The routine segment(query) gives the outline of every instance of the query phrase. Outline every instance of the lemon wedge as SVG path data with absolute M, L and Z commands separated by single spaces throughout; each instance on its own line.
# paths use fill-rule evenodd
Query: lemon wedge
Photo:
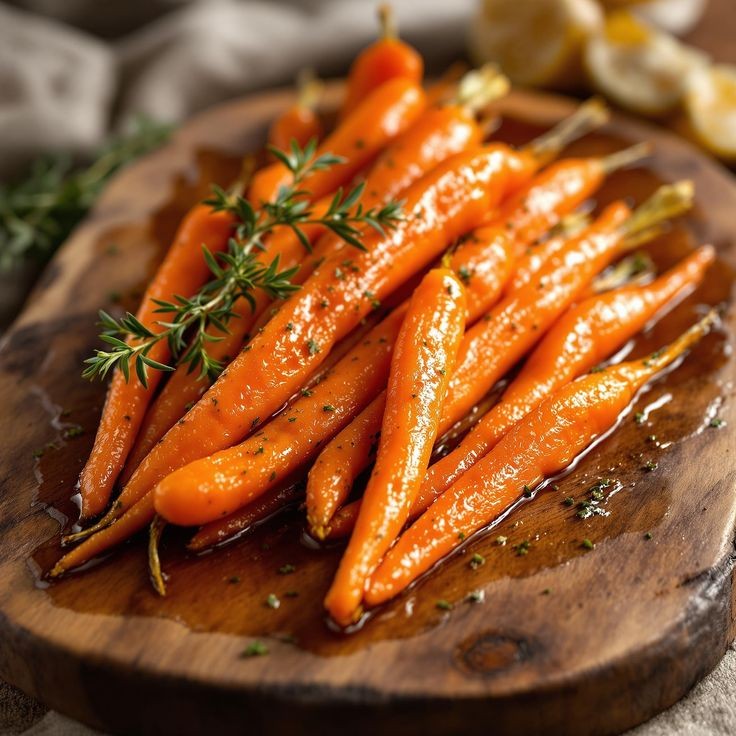
M 692 70 L 707 64 L 707 56 L 701 52 L 684 45 L 668 34 L 655 28 L 628 11 L 613 11 L 607 18 L 603 31 L 591 37 L 585 47 L 584 62 L 589 76 L 596 89 L 618 104 L 640 114 L 658 116 L 667 113 L 679 104 L 684 93 L 686 79 Z
M 649 0 L 649 2 L 639 3 L 636 7 L 637 14 L 662 29 L 674 34 L 679 35 L 686 33 L 694 27 L 701 18 L 705 10 L 707 0 Z
M 736 65 L 715 65 L 711 67 L 697 69 L 688 76 L 685 98 L 685 107 L 690 125 L 694 134 L 702 145 L 719 157 L 730 162 L 736 162 Z
M 561 88 L 576 86 L 582 78 L 580 60 L 582 48 L 588 36 L 603 27 L 603 10 L 594 0 L 547 0 L 543 2 L 523 0 L 483 0 L 478 16 L 471 24 L 469 41 L 470 51 L 478 63 L 496 62 L 513 83 L 524 86 L 549 86 Z

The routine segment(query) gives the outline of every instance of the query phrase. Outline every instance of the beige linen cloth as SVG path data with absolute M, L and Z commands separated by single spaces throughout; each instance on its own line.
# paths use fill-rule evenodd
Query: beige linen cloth
M 137 112 L 162 120 L 178 121 L 211 104 L 262 87 L 290 82 L 299 68 L 308 64 L 325 76 L 343 71 L 355 49 L 368 42 L 375 33 L 375 0 L 309 0 L 285 2 L 215 0 L 196 2 L 181 0 L 16 0 L 14 7 L 0 2 L 0 178 L 11 176 L 37 153 L 53 148 L 86 151 L 100 142 L 109 131 L 119 129 Z M 638 736 L 731 736 L 736 733 L 736 651 L 730 651 L 715 671 L 675 707 L 632 732 Z M 393 0 L 403 35 L 423 51 L 431 68 L 438 68 L 462 52 L 467 24 L 477 0 Z M 13 688 L 0 682 L 0 735 L 51 736 L 83 736 L 95 732 L 45 708 Z

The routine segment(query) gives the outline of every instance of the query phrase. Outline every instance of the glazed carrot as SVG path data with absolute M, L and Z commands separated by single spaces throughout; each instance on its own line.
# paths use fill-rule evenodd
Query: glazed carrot
M 520 497 L 523 488 L 535 488 L 546 478 L 562 470 L 597 438 L 609 431 L 640 389 L 705 335 L 717 319 L 713 312 L 671 344 L 645 358 L 620 364 L 579 378 L 559 389 L 523 419 L 482 459 L 453 485 L 404 533 L 373 575 L 365 600 L 367 605 L 375 606 L 395 596 L 435 563 L 460 545 L 462 540 L 483 528 Z
M 381 4 L 378 10 L 380 25 L 380 36 L 378 40 L 359 53 L 352 64 L 347 79 L 345 97 L 340 113 L 340 119 L 352 112 L 369 93 L 386 82 L 396 78 L 408 79 L 417 84 L 421 83 L 424 69 L 423 59 L 415 49 L 398 38 L 396 24 L 392 9 L 389 4 Z
M 361 203 L 365 209 L 388 203 L 423 175 L 451 156 L 479 145 L 484 133 L 473 116 L 474 107 L 506 92 L 508 82 L 493 69 L 472 71 L 474 83 L 470 92 L 459 94 L 456 103 L 430 109 L 404 133 L 389 144 L 368 172 Z M 143 459 L 170 428 L 186 413 L 187 407 L 196 402 L 212 382 L 207 377 L 191 372 L 188 366 L 181 366 L 170 379 L 149 410 L 122 479 L 126 482 Z M 272 315 L 263 311 L 270 300 L 261 289 L 252 294 L 256 301 L 255 309 L 244 298 L 236 304 L 234 310 L 238 318 L 229 323 L 229 333 L 222 333 L 214 326 L 210 332 L 220 339 L 209 347 L 210 357 L 228 363 L 239 351 L 248 331 L 256 332 L 267 323 Z M 325 233 L 309 258 L 303 259 L 304 247 L 288 228 L 272 234 L 265 257 L 269 259 L 279 256 L 281 268 L 289 268 L 301 262 L 301 268 L 292 283 L 302 283 L 320 262 L 346 245 L 335 233 Z M 315 225 L 303 228 L 310 241 L 314 241 L 324 228 Z M 329 197 L 314 206 L 317 218 L 326 211 L 333 197 Z
M 88 561 L 127 539 L 146 527 L 154 519 L 153 497 L 149 493 L 128 509 L 126 513 L 92 536 L 86 539 L 61 558 L 49 573 L 50 578 L 57 577 L 69 570 L 84 564 Z
M 491 224 L 478 230 L 464 241 L 453 256 L 451 266 L 468 286 L 467 293 L 470 325 L 494 304 L 499 292 L 488 287 L 486 280 L 497 266 L 498 259 L 490 257 L 491 245 L 508 250 L 508 257 L 523 251 L 534 241 L 593 193 L 610 171 L 642 153 L 641 147 L 635 147 L 602 159 L 569 159 L 552 164 L 504 205 Z M 372 438 L 378 433 L 383 412 L 383 399 L 379 397 L 329 443 L 318 458 L 310 472 L 307 490 L 308 517 L 312 531 L 319 539 L 331 534 L 328 527 L 330 519 L 349 493 L 355 479 L 369 464 L 375 444 Z M 520 261 L 531 275 L 542 264 L 528 261 L 527 256 L 521 256 Z M 562 247 L 568 240 L 563 233 L 556 238 Z
M 151 371 L 146 388 L 137 380 L 126 381 L 124 374 L 116 369 L 110 385 L 92 450 L 80 477 L 81 513 L 83 518 L 93 517 L 103 510 L 108 503 L 115 482 L 130 451 L 148 405 L 162 376 L 159 370 Z M 202 252 L 203 244 L 213 253 L 224 250 L 235 226 L 233 216 L 224 212 L 214 212 L 211 207 L 201 204 L 191 209 L 180 226 L 169 250 L 145 292 L 136 316 L 139 321 L 154 332 L 161 329 L 157 323 L 162 315 L 156 313 L 158 307 L 154 300 L 172 300 L 176 294 L 191 296 L 207 278 L 209 270 Z M 166 363 L 171 355 L 165 340 L 155 344 L 147 357 L 160 363 Z
M 426 469 L 437 434 L 442 406 L 464 331 L 466 305 L 463 285 L 450 270 L 442 268 L 429 271 L 412 296 L 396 342 L 389 375 L 386 403 L 376 463 L 365 492 L 363 505 L 352 536 L 325 601 L 325 606 L 332 618 L 344 626 L 355 621 L 366 582 L 404 525 Z
M 394 343 L 406 311 L 401 308 L 392 313 L 350 352 L 350 360 L 342 360 L 313 388 L 304 391 L 300 398 L 261 429 L 234 447 L 222 450 L 180 468 L 163 479 L 156 488 L 157 503 L 162 515 L 178 524 L 193 525 L 215 520 L 227 515 L 250 503 L 300 467 L 318 452 L 325 437 L 329 438 L 363 406 L 350 400 L 379 391 L 385 384 Z
M 252 499 L 269 490 L 280 477 L 303 465 L 316 454 L 325 442 L 357 414 L 386 384 L 394 341 L 405 310 L 405 305 L 399 307 L 361 339 L 329 370 L 285 411 L 269 422 L 265 429 L 269 441 L 264 444 L 255 434 L 228 452 L 227 473 L 233 486 L 237 486 Z M 485 254 L 481 254 L 478 243 L 465 240 L 454 255 L 453 265 L 470 268 L 479 259 L 491 267 L 476 274 L 466 292 L 479 294 L 473 301 L 477 317 L 483 310 L 482 304 L 491 303 L 500 292 L 511 270 L 511 249 L 493 240 L 487 241 Z M 203 528 L 198 537 L 222 540 L 223 534 L 233 534 L 250 526 L 252 515 L 250 509 L 256 502 L 251 502 L 243 511 L 230 517 L 227 523 L 215 521 Z M 308 518 L 330 518 L 332 511 L 323 511 L 322 506 L 337 508 L 345 497 L 326 492 L 314 498 L 308 498 L 307 508 Z M 467 251 L 469 256 L 465 261 L 458 258 Z M 333 409 L 324 413 L 324 406 Z M 266 451 L 258 452 L 262 444 Z M 319 507 L 311 507 L 315 500 Z
M 514 182 L 510 189 L 517 189 L 518 171 L 511 171 L 520 166 L 523 171 L 522 180 L 528 177 L 530 172 L 547 158 L 552 155 L 568 142 L 599 124 L 605 119 L 605 110 L 594 103 L 585 103 L 578 112 L 544 135 L 531 144 L 526 151 L 510 157 L 515 162 L 511 169 L 496 162 L 507 174 L 512 173 Z M 84 535 L 91 533 L 108 523 L 112 519 L 124 513 L 126 509 L 147 491 L 146 484 L 150 481 L 140 479 L 147 477 L 143 474 L 138 478 L 133 477 L 124 490 L 116 505 L 100 524 L 85 531 Z M 170 467 L 161 471 L 155 471 L 160 474 L 149 482 L 151 486 L 174 467 Z M 344 263 L 340 261 L 340 266 L 336 267 L 334 273 L 337 279 L 338 269 L 343 279 Z M 350 277 L 356 277 L 355 268 L 359 274 L 360 269 L 353 260 Z M 181 431 L 183 424 L 179 423 L 170 430 L 176 434 Z M 506 147 L 497 147 L 499 155 L 501 152 L 510 153 Z M 419 227 L 420 231 L 424 230 L 423 237 L 429 237 L 429 230 Z M 441 180 L 444 170 L 433 172 L 436 177 L 439 171 Z M 319 300 L 320 304 L 327 300 L 324 296 Z M 159 450 L 158 445 L 151 454 L 156 454 Z M 491 153 L 494 149 L 490 146 L 486 153 Z M 74 535 L 69 541 L 74 537 L 79 539 L 80 535 Z M 209 454 L 206 449 L 202 454 Z M 154 465 L 159 461 L 153 460 Z M 480 214 L 480 209 L 475 211 Z
M 322 92 L 323 85 L 309 70 L 299 75 L 298 81 L 298 92 L 296 102 L 274 119 L 269 129 L 268 138 L 268 144 L 280 151 L 289 151 L 292 141 L 296 141 L 300 148 L 304 148 L 311 139 L 319 140 L 322 138 L 323 128 L 320 118 L 315 109 Z
M 705 245 L 655 281 L 648 285 L 618 289 L 602 296 L 592 297 L 572 307 L 554 326 L 531 355 L 523 369 L 506 391 L 499 403 L 474 426 L 456 449 L 431 466 L 416 500 L 412 513 L 415 517 L 429 506 L 431 502 L 496 445 L 511 428 L 552 392 L 607 358 L 644 327 L 655 315 L 694 288 L 702 279 L 705 271 L 714 259 L 714 249 Z
M 235 514 L 229 516 L 204 526 L 195 534 L 187 545 L 188 550 L 197 552 L 234 540 L 247 531 L 303 498 L 303 487 L 296 483 L 289 483 L 271 488 Z
M 117 502 L 114 515 L 120 515 L 164 477 L 185 464 L 223 449 L 254 430 L 255 423 L 270 416 L 322 362 L 331 347 L 375 307 L 376 300 L 382 299 L 438 255 L 447 244 L 477 225 L 508 191 L 516 188 L 532 174 L 536 161 L 530 156 L 516 153 L 500 143 L 453 157 L 408 189 L 406 200 L 406 216 L 391 233 L 370 235 L 364 242 L 366 250 L 355 254 L 352 269 L 344 268 L 339 254 L 325 262 L 250 344 L 249 350 L 241 353 L 193 408 L 167 434 L 134 473 Z
M 398 78 L 387 82 L 370 93 L 324 140 L 317 148 L 316 156 L 330 153 L 341 158 L 342 162 L 323 170 L 315 171 L 303 180 L 302 188 L 314 200 L 321 198 L 351 179 L 377 156 L 387 143 L 398 136 L 420 117 L 426 107 L 426 96 L 421 87 L 408 79 Z M 282 187 L 291 184 L 292 174 L 280 160 L 263 168 L 254 174 L 247 197 L 254 206 L 273 199 Z
M 457 367 L 444 406 L 440 431 L 441 435 L 466 414 L 492 387 L 537 341 L 551 324 L 576 300 L 596 274 L 627 249 L 639 243 L 642 234 L 651 231 L 659 221 L 687 209 L 692 199 L 692 185 L 687 181 L 671 187 L 663 187 L 631 215 L 624 203 L 615 203 L 607 208 L 594 224 L 567 242 L 562 249 L 542 265 L 528 288 L 507 295 L 479 322 L 466 333 Z M 361 438 L 349 424 L 332 442 L 342 441 L 348 435 L 357 448 L 367 445 L 380 427 L 365 420 L 367 415 L 377 416 L 379 408 L 370 404 L 356 421 L 364 433 Z M 345 516 L 355 517 L 358 512 L 358 502 L 346 509 L 338 523 L 341 529 L 349 528 L 350 522 Z M 353 472 L 362 470 L 357 462 L 343 458 L 343 468 L 350 468 Z M 343 472 L 343 482 L 353 483 L 356 478 Z M 373 401 L 378 406 L 385 398 L 381 394 Z M 365 458 L 365 449 L 355 453 Z
M 143 459 L 166 433 L 202 395 L 213 382 L 209 375 L 202 375 L 188 364 L 182 364 L 177 367 L 150 406 L 144 418 L 120 480 L 124 483 L 128 481 Z M 270 301 L 270 297 L 261 288 L 251 291 L 252 302 L 242 297 L 232 306 L 233 317 L 228 323 L 228 332 L 223 332 L 214 324 L 207 329 L 207 334 L 217 338 L 208 345 L 208 354 L 211 359 L 226 365 L 240 352 L 250 330 L 255 328 L 256 321 Z M 297 265 L 305 254 L 304 246 L 290 228 L 277 228 L 267 242 L 267 251 L 256 255 L 256 259 L 266 264 L 278 256 L 280 268 L 287 269 Z M 307 239 L 312 242 L 322 232 L 322 226 L 309 224 L 301 228 Z M 324 216 L 330 203 L 321 201 L 313 207 L 315 219 Z

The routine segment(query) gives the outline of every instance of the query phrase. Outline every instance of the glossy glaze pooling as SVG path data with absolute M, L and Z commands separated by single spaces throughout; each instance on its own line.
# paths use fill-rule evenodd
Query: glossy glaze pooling
M 525 502 L 487 534 L 477 537 L 404 595 L 379 610 L 357 631 L 347 636 L 328 628 L 320 606 L 338 562 L 342 547 L 320 548 L 303 540 L 303 513 L 291 509 L 226 547 L 197 556 L 183 552 L 188 535 L 184 530 L 167 530 L 162 547 L 162 563 L 169 578 L 167 598 L 159 598 L 148 584 L 144 540 L 137 539 L 103 561 L 45 588 L 54 605 L 80 612 L 172 618 L 195 630 L 284 639 L 294 645 L 325 656 L 350 654 L 381 640 L 411 637 L 441 624 L 450 616 L 464 616 L 464 606 L 487 606 L 489 613 L 500 603 L 495 598 L 508 578 L 533 576 L 587 553 L 580 543 L 585 537 L 598 544 L 618 535 L 633 535 L 643 557 L 656 542 L 657 524 L 671 509 L 668 457 L 682 443 L 708 444 L 709 433 L 721 431 L 707 425 L 720 410 L 721 397 L 730 390 L 718 378 L 731 353 L 727 335 L 718 331 L 706 338 L 686 361 L 639 397 L 633 412 L 656 406 L 641 425 L 626 415 L 617 432 L 592 449 L 558 484 L 559 490 L 546 489 L 532 502 Z M 77 516 L 72 498 L 75 481 L 90 447 L 104 395 L 104 386 L 78 380 L 79 362 L 95 342 L 91 328 L 37 389 L 51 420 L 47 438 L 59 447 L 46 449 L 37 461 L 38 501 L 71 524 Z M 225 184 L 238 172 L 238 158 L 203 150 L 197 157 L 197 171 L 176 181 L 170 201 L 138 231 L 112 229 L 98 244 L 100 258 L 109 262 L 94 278 L 115 274 L 115 259 L 129 257 L 139 248 L 141 235 L 163 249 L 185 209 L 205 193 L 210 180 Z M 630 344 L 624 354 L 643 355 L 679 334 L 702 313 L 702 305 L 732 301 L 734 272 L 721 261 L 709 273 L 704 284 L 658 324 Z M 458 648 L 461 668 L 487 668 L 528 656 L 533 643 L 491 633 Z M 661 271 L 709 237 L 707 216 L 699 209 L 647 249 Z M 596 208 L 620 197 L 639 203 L 662 182 L 652 170 L 638 169 L 614 174 L 596 198 Z M 579 520 L 575 508 L 561 503 L 568 495 L 582 501 L 588 488 L 602 477 L 615 479 L 615 491 L 603 505 L 608 515 Z M 590 136 L 570 150 L 575 155 L 603 154 L 629 143 L 602 135 Z M 31 569 L 47 570 L 60 554 L 57 534 L 32 554 Z M 521 143 L 539 132 L 537 127 L 505 119 L 497 137 Z M 487 563 L 473 571 L 467 563 L 476 551 L 484 556 Z M 127 308 L 134 306 L 137 293 L 120 294 L 120 303 Z M 60 436 L 71 426 L 83 428 L 84 434 L 64 440 Z M 519 557 L 513 547 L 523 541 L 531 543 L 528 554 Z M 62 317 L 44 329 L 64 331 L 68 326 Z M 483 591 L 483 603 L 466 602 L 471 591 Z M 275 594 L 281 603 L 276 610 L 266 605 L 268 594 Z M 641 470 L 650 458 L 659 464 L 651 474 Z M 451 612 L 436 607 L 439 598 L 456 606 Z M 283 565 L 295 565 L 294 573 L 279 574 Z

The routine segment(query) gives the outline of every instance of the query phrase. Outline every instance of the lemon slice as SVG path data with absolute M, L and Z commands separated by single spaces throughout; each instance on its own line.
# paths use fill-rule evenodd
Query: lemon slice
M 690 125 L 696 137 L 708 150 L 727 161 L 736 162 L 736 66 L 728 65 L 716 65 L 711 67 L 698 69 L 690 74 L 687 81 L 687 91 L 685 97 L 685 105 Z
M 469 42 L 471 53 L 479 63 L 494 62 L 516 85 L 568 87 L 574 86 L 582 79 L 580 57 L 583 45 L 588 36 L 603 26 L 603 11 L 594 0 L 547 0 L 543 2 L 530 2 L 526 0 L 484 0 L 477 17 L 471 24 Z
M 647 2 L 636 4 L 637 14 L 662 29 L 674 34 L 681 35 L 692 29 L 702 17 L 706 6 L 706 0 L 651 0 Z
M 670 35 L 654 28 L 627 11 L 616 11 L 608 16 L 603 32 L 591 37 L 586 46 L 584 56 L 585 65 L 592 82 L 599 91 L 618 104 L 641 114 L 655 116 L 667 113 L 680 103 L 685 90 L 685 80 L 691 71 L 707 63 L 707 55 L 682 44 Z

